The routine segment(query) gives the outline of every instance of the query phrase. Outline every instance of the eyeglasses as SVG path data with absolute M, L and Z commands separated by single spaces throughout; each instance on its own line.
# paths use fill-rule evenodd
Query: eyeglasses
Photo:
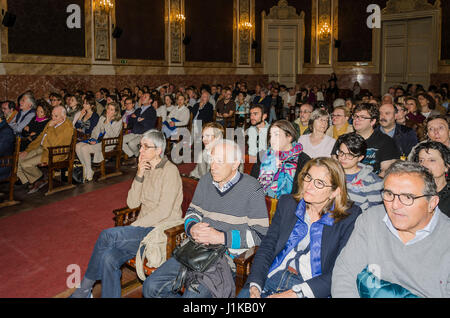
M 383 200 L 387 202 L 392 202 L 394 201 L 396 196 L 398 197 L 400 202 L 404 205 L 407 206 L 411 206 L 414 204 L 414 200 L 424 197 L 434 196 L 430 194 L 419 196 L 415 196 L 411 194 L 396 194 L 388 190 L 382 190 L 381 192 Z
M 314 186 L 318 189 L 322 189 L 326 187 L 333 187 L 330 185 L 328 185 L 323 181 L 319 179 L 313 179 L 311 175 L 307 173 L 303 176 L 303 181 L 308 183 L 312 181 L 314 182 Z
M 143 148 L 145 152 L 146 151 L 149 149 L 155 149 L 159 147 L 153 146 L 149 146 L 145 144 L 139 144 L 138 147 L 139 151 L 142 147 Z
M 347 159 L 347 160 L 351 160 L 359 156 L 351 153 L 346 153 L 340 150 L 338 150 L 337 149 L 336 154 L 339 157 L 343 157 Z
M 373 118 L 369 117 L 367 117 L 356 115 L 354 115 L 352 116 L 353 120 L 357 121 L 358 120 L 370 120 Z

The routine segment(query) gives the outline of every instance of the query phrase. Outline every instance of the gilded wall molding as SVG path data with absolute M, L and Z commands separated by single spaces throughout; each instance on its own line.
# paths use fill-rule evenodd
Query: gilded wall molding
M 254 26 L 254 22 L 252 19 L 252 0 L 238 0 L 239 13 L 238 14 L 238 28 L 239 54 L 238 61 L 240 66 L 251 66 L 251 46 L 252 34 L 253 28 L 247 29 L 240 27 L 244 23 L 250 23 Z
M 110 12 L 102 10 L 93 6 L 94 28 L 94 61 L 108 61 L 111 59 L 110 44 Z
M 184 0 L 169 0 L 168 20 L 169 22 L 169 33 L 170 53 L 170 59 L 169 57 L 170 64 L 182 64 L 184 60 L 182 43 L 184 31 L 184 21 L 180 21 L 175 18 L 179 15 L 184 15 Z
M 318 64 L 323 65 L 331 65 L 331 44 L 333 37 L 333 32 L 332 7 L 332 0 L 318 0 L 317 15 L 318 16 L 316 30 L 319 30 L 320 26 L 324 25 L 326 22 L 331 29 L 331 33 L 322 35 L 317 32 L 318 48 Z
M 271 8 L 269 13 L 266 17 L 266 19 L 272 19 L 279 20 L 304 18 L 304 14 L 302 10 L 303 17 L 299 16 L 296 12 L 296 8 L 288 5 L 288 1 L 286 0 L 280 0 L 277 5 Z
M 409 12 L 416 11 L 422 11 L 439 9 L 441 7 L 440 0 L 437 0 L 434 5 L 430 4 L 427 0 L 389 0 L 386 4 L 386 8 L 382 9 L 382 14 L 393 14 Z

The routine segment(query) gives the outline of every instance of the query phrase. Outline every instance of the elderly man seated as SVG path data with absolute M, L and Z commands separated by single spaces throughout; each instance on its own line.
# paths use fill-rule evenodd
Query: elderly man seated
M 357 219 L 353 233 L 336 261 L 332 278 L 332 297 L 388 298 L 441 297 L 450 298 L 450 243 L 449 239 L 450 227 L 450 219 L 438 209 L 439 199 L 433 175 L 425 168 L 416 163 L 396 161 L 387 171 L 384 181 L 384 187 L 382 194 L 384 204 L 370 208 Z
M 178 168 L 164 156 L 166 141 L 162 133 L 154 129 L 145 133 L 141 139 L 138 169 L 127 198 L 128 207 L 133 208 L 142 207 L 137 219 L 129 226 L 111 228 L 102 231 L 96 243 L 84 277 L 79 288 L 72 294 L 71 298 L 90 298 L 92 288 L 96 280 L 102 280 L 102 297 L 111 298 L 121 298 L 120 267 L 128 260 L 136 256 L 141 242 L 159 223 L 173 221 L 182 220 L 181 206 L 183 197 L 182 182 Z
M 181 264 L 174 256 L 163 264 L 145 280 L 143 288 L 143 297 L 150 297 L 219 298 L 235 297 L 235 287 L 232 278 L 234 270 L 231 259 L 252 247 L 259 245 L 268 228 L 268 218 L 263 189 L 257 180 L 245 174 L 241 174 L 238 170 L 242 157 L 240 150 L 237 144 L 229 140 L 221 140 L 211 149 L 211 172 L 203 176 L 200 180 L 195 191 L 193 199 L 186 213 L 185 220 L 185 233 L 193 240 L 201 244 L 221 244 L 227 246 L 227 252 L 225 256 L 227 262 L 216 276 L 208 270 L 204 274 L 195 272 L 193 276 L 197 279 L 185 280 L 192 282 L 186 284 L 183 295 L 174 292 L 172 286 L 181 268 Z M 210 281 L 216 282 L 212 287 Z
M 22 184 L 29 184 L 29 190 L 28 195 L 36 192 L 48 183 L 44 180 L 42 171 L 39 169 L 38 165 L 48 163 L 48 148 L 51 147 L 67 145 L 71 143 L 73 132 L 73 123 L 66 119 L 66 111 L 64 107 L 60 106 L 56 106 L 52 111 L 52 118 L 47 124 L 39 136 L 32 142 L 28 146 L 25 150 L 19 154 L 18 170 L 17 174 Z M 61 156 L 57 156 L 54 160 L 64 160 L 65 158 Z

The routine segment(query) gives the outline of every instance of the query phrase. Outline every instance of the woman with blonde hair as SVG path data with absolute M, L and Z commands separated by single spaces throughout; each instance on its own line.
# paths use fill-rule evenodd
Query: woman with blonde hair
M 119 136 L 122 129 L 122 120 L 120 106 L 118 103 L 109 103 L 106 107 L 105 115 L 100 117 L 98 123 L 92 132 L 90 139 L 76 144 L 76 151 L 77 155 L 83 167 L 83 182 L 90 182 L 93 180 L 94 172 L 91 166 L 91 154 L 94 154 L 93 162 L 98 163 L 104 161 L 101 145 L 102 138 L 114 138 Z M 106 147 L 106 151 L 110 151 L 109 147 Z
M 333 268 L 337 257 L 349 238 L 353 230 L 355 220 L 361 214 L 361 209 L 348 200 L 345 175 L 344 171 L 338 162 L 330 158 L 320 157 L 309 161 L 302 170 L 298 178 L 299 188 L 297 193 L 283 196 L 279 199 L 274 217 L 267 233 L 260 245 L 254 259 L 250 274 L 244 287 L 239 294 L 239 298 L 258 298 L 262 297 L 281 298 L 326 298 L 331 296 L 331 280 Z

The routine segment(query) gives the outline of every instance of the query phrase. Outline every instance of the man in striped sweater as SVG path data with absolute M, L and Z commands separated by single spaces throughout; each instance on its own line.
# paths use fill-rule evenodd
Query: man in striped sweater
M 372 206 L 382 204 L 381 191 L 383 187 L 383 182 L 381 178 L 373 172 L 373 167 L 371 166 L 362 164 L 361 162 L 364 158 L 367 150 L 367 144 L 364 138 L 356 133 L 349 133 L 340 136 L 337 140 L 335 145 L 337 159 L 343 167 L 346 175 L 347 189 L 350 199 L 355 202 L 355 204 L 359 206 L 363 212 Z
M 257 180 L 245 174 L 241 174 L 238 170 L 242 157 L 239 147 L 233 141 L 223 140 L 215 145 L 211 153 L 211 172 L 202 177 L 198 184 L 192 201 L 186 213 L 185 220 L 185 231 L 187 235 L 196 241 L 203 244 L 223 244 L 227 247 L 230 260 L 254 246 L 258 246 L 266 233 L 269 224 L 263 189 Z M 172 292 L 172 285 L 180 269 L 180 263 L 172 257 L 162 265 L 145 280 L 143 288 L 143 297 L 181 297 L 180 295 Z M 198 297 L 203 298 L 210 298 L 212 294 L 208 288 L 201 284 L 195 288 L 186 288 L 182 297 L 186 298 Z M 232 262 L 229 262 L 231 272 L 235 270 Z

